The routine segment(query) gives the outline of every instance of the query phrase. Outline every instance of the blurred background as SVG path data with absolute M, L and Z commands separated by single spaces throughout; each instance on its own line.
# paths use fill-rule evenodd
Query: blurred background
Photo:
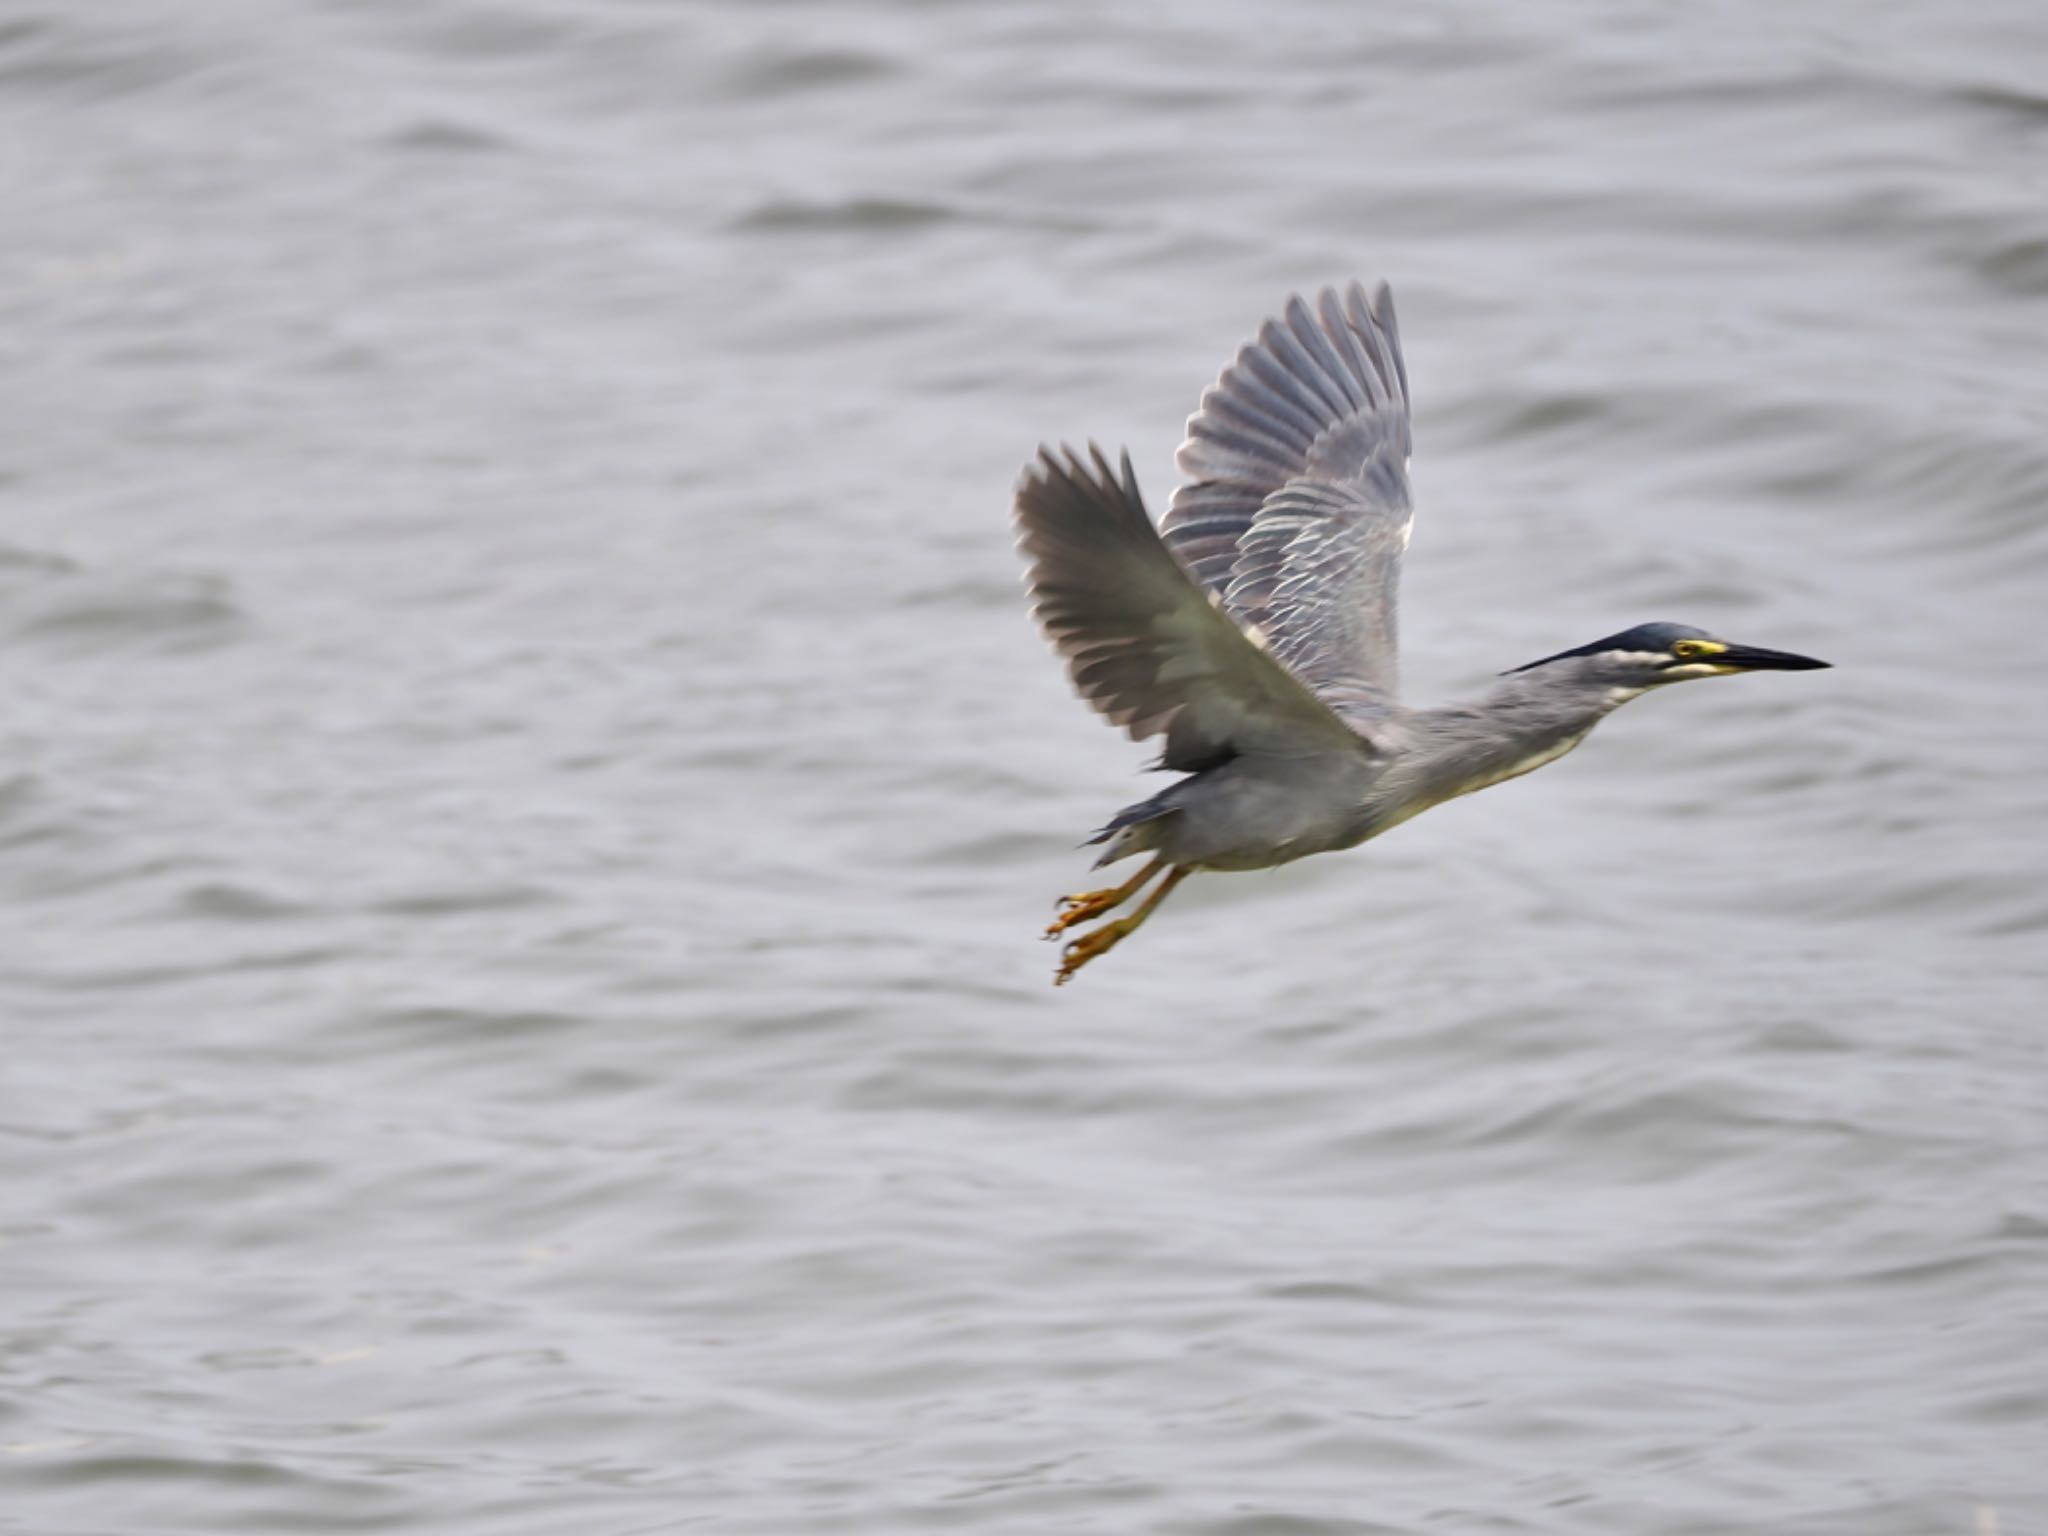
M 0 1529 L 28 1532 L 1166 1532 L 1186 1536 L 1344 1536 L 1413 1531 L 2021 1536 L 2048 1530 L 2048 1099 L 2044 580 L 2048 582 L 2048 21 L 2034 0 L 1941 7 L 1528 4 L 651 3 L 642 0 L 193 0 L 180 5 L 0 6 L 0 959 Z M 1837 671 L 1686 688 L 1618 715 L 1581 754 L 1339 858 L 1190 884 L 1143 934 L 1057 994 L 1038 932 L 1147 756 L 1085 713 L 1026 618 L 1006 514 L 1016 472 L 1043 438 L 1128 445 L 1156 511 L 1200 390 L 1285 296 L 1356 276 L 1395 285 L 1418 415 L 1405 681 L 1417 702 L 1481 691 L 1496 671 L 1650 618 L 1830 658 Z

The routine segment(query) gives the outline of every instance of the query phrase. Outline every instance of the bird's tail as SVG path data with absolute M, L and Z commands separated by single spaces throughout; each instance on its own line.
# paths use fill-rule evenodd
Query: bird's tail
M 1097 868 L 1140 853 L 1152 851 L 1159 846 L 1162 820 L 1178 811 L 1172 800 L 1176 785 L 1144 801 L 1121 810 L 1089 839 L 1087 845 L 1107 845 L 1093 866 Z

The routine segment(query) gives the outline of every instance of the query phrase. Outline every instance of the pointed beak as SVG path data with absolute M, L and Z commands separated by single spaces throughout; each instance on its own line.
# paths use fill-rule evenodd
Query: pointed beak
M 1809 670 L 1830 668 L 1831 663 L 1792 653 L 1756 647 L 1732 645 L 1711 658 L 1713 664 L 1737 671 L 1784 670 Z

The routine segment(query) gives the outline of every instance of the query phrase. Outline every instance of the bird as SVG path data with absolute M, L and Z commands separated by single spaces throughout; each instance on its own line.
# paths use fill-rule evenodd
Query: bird
M 1412 524 L 1410 394 L 1390 287 L 1352 283 L 1288 301 L 1234 356 L 1191 416 L 1175 461 L 1184 478 L 1156 527 L 1144 504 L 1127 452 L 1114 469 L 1101 448 L 1041 447 L 1018 481 L 1012 510 L 1032 612 L 1082 699 L 1135 741 L 1161 740 L 1156 767 L 1183 775 L 1163 790 L 1117 812 L 1088 842 L 1103 847 L 1096 868 L 1145 854 L 1148 860 L 1123 883 L 1060 897 L 1046 939 L 1065 940 L 1053 982 L 1060 986 L 1133 933 L 1192 872 L 1257 870 L 1356 846 L 1441 803 L 1527 773 L 1564 756 L 1620 704 L 1676 683 L 1740 673 L 1823 669 L 1827 661 L 1734 642 L 1687 623 L 1647 622 L 1514 668 L 1475 701 L 1412 709 L 1397 698 L 1396 590 Z M 1111 916 L 1152 886 L 1128 916 Z

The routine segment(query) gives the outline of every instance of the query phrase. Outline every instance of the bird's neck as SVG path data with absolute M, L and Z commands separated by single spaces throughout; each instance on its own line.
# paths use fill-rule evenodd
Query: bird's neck
M 1445 798 L 1483 788 L 1543 766 L 1575 747 L 1602 718 L 1633 694 L 1604 689 L 1559 689 L 1555 679 L 1539 679 L 1533 674 L 1509 674 L 1479 701 L 1418 711 L 1408 718 L 1418 759 L 1423 762 L 1432 785 L 1449 790 Z

